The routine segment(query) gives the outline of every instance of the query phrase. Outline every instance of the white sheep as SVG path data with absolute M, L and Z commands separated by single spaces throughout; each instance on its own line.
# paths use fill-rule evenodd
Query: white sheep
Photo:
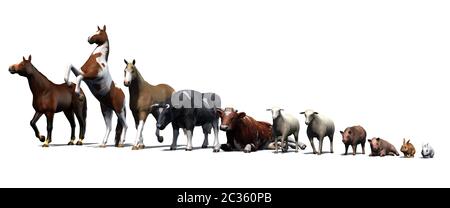
M 309 109 L 302 112 L 299 114 L 304 114 L 305 118 L 305 123 L 308 127 L 307 128 L 307 135 L 310 141 L 313 151 L 314 155 L 315 154 L 321 155 L 322 151 L 323 140 L 327 135 L 330 140 L 330 152 L 333 153 L 333 138 L 335 129 L 334 122 L 330 119 L 329 119 L 322 115 L 312 110 Z M 319 141 L 319 151 L 317 152 L 315 148 L 313 138 L 316 137 Z

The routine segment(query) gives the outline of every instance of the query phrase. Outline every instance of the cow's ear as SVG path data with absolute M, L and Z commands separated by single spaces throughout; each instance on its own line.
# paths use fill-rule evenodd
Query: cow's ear
M 371 143 L 372 139 L 368 139 L 368 142 Z
M 246 113 L 245 112 L 242 112 L 238 113 L 238 118 L 240 119 L 245 117 L 246 115 Z
M 342 134 L 344 134 L 344 132 L 342 131 L 339 132 Z
M 216 111 L 220 118 L 223 118 L 223 113 L 224 113 L 222 109 L 218 108 L 216 108 Z
M 381 139 L 379 137 L 375 139 L 378 141 Z
M 126 59 L 124 59 L 124 62 L 127 66 L 128 64 L 128 63 Z

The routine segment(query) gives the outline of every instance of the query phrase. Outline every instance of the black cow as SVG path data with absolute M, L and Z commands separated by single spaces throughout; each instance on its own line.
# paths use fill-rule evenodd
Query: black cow
M 202 148 L 207 148 L 208 144 L 208 136 L 211 132 L 211 128 L 213 129 L 215 138 L 214 143 L 214 152 L 219 152 L 220 146 L 218 139 L 218 132 L 219 116 L 216 111 L 216 108 L 220 108 L 220 97 L 214 93 L 202 93 L 191 90 L 183 90 L 173 93 L 170 104 L 159 105 L 161 114 L 160 112 L 157 122 L 157 128 L 162 130 L 170 123 L 172 123 L 173 131 L 173 142 L 170 149 L 175 151 L 179 132 L 179 128 L 183 128 L 187 137 L 187 144 L 186 151 L 192 151 L 192 141 L 193 131 L 195 126 L 202 126 L 204 135 L 204 140 Z

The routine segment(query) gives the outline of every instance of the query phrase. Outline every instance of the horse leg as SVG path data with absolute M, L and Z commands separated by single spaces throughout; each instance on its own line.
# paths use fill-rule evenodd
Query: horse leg
M 44 147 L 49 147 L 49 142 L 50 144 L 52 140 L 52 136 L 53 122 L 54 114 L 52 111 L 51 113 L 47 113 L 45 114 L 47 119 L 47 137 L 43 145 L 41 146 Z
M 80 126 L 79 139 L 76 143 L 76 145 L 82 145 L 83 143 L 84 138 L 86 129 L 86 110 L 87 110 L 85 105 L 84 103 L 82 107 L 77 107 L 75 110 L 75 115 L 77 119 Z
M 126 123 L 126 111 L 125 107 L 123 107 L 121 112 L 119 113 L 116 112 L 117 118 L 118 116 L 118 121 L 116 122 L 120 123 L 120 124 L 122 128 L 121 137 L 120 135 L 120 140 L 117 144 L 117 140 L 116 142 L 116 146 L 119 147 L 123 147 L 125 142 L 126 134 L 127 129 L 128 127 Z M 117 132 L 117 127 L 116 130 Z
M 135 139 L 135 143 L 132 148 L 132 150 L 135 150 L 144 149 L 143 138 L 142 134 L 143 128 L 143 127 L 145 124 L 147 116 L 145 112 L 144 113 L 140 113 L 141 116 L 137 119 L 139 120 L 137 123 L 137 130 Z
M 75 136 L 75 132 L 76 124 L 74 118 L 74 113 L 71 111 L 64 111 L 64 113 L 70 124 L 71 128 L 71 135 L 70 140 L 68 144 L 69 145 L 74 145 Z
M 43 114 L 38 112 L 35 112 L 35 113 L 31 121 L 30 120 L 30 124 L 33 129 L 35 133 L 35 136 L 42 142 L 46 141 L 45 140 L 45 136 L 41 135 L 40 134 L 40 133 L 36 125 L 36 123 Z
M 162 143 L 164 138 L 162 137 L 164 136 L 160 136 L 160 131 L 157 127 L 156 130 L 155 134 L 159 143 Z M 152 114 L 156 121 L 158 120 L 159 114 L 159 112 L 160 114 L 159 109 L 154 109 L 152 112 Z
M 81 82 L 83 79 L 84 78 L 83 75 L 80 75 L 76 77 L 75 86 L 76 84 L 75 88 L 75 92 L 78 97 L 79 97 L 83 96 L 80 94 L 80 88 Z
M 109 135 L 111 131 L 112 125 L 112 109 L 111 109 L 106 106 L 102 104 L 101 105 L 102 115 L 103 115 L 106 127 L 106 131 L 102 142 L 100 145 L 100 147 L 106 147 L 106 145 Z

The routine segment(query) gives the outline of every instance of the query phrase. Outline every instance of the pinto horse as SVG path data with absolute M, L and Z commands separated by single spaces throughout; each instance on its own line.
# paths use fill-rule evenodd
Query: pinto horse
M 98 31 L 87 39 L 90 44 L 96 44 L 96 47 L 80 70 L 71 65 L 68 69 L 65 78 L 66 82 L 70 85 L 69 81 L 70 71 L 72 71 L 76 77 L 75 88 L 76 93 L 80 93 L 80 86 L 82 79 L 86 83 L 92 94 L 99 100 L 106 127 L 106 132 L 100 147 L 105 147 L 111 130 L 112 122 L 112 115 L 114 111 L 118 118 L 116 129 L 115 144 L 116 147 L 123 147 L 125 142 L 126 132 L 128 127 L 126 123 L 125 95 L 121 89 L 115 86 L 115 84 L 112 80 L 107 63 L 109 54 L 109 43 L 108 36 L 106 32 L 106 25 L 102 29 L 97 26 Z
M 157 120 L 159 116 L 159 109 L 154 105 L 170 103 L 171 96 L 175 90 L 172 87 L 166 84 L 159 84 L 155 86 L 150 84 L 146 81 L 143 78 L 137 69 L 135 65 L 136 61 L 134 60 L 131 62 L 124 60 L 126 67 L 124 71 L 124 85 L 129 88 L 129 92 L 130 96 L 129 106 L 134 118 L 137 131 L 134 145 L 132 149 L 135 150 L 144 149 L 143 138 L 142 133 L 143 127 L 150 112 L 154 117 Z M 159 130 L 160 129 L 156 128 L 156 135 L 159 142 L 163 142 L 163 137 L 159 135 Z
M 84 138 L 86 127 L 87 102 L 82 91 L 78 92 L 83 95 L 81 99 L 79 99 L 75 92 L 75 86 L 68 86 L 64 83 L 59 85 L 55 84 L 49 80 L 32 65 L 30 55 L 27 60 L 23 56 L 23 61 L 9 67 L 9 72 L 12 74 L 18 74 L 27 78 L 33 95 L 33 107 L 36 111 L 30 123 L 35 133 L 35 136 L 42 142 L 44 142 L 43 147 L 48 147 L 52 140 L 52 134 L 54 114 L 63 111 L 69 122 L 71 127 L 71 135 L 69 145 L 74 145 L 76 123 L 75 125 L 74 114 L 75 114 L 79 123 L 80 127 L 79 139 L 76 144 L 81 146 Z M 45 114 L 47 121 L 47 139 L 39 133 L 36 123 L 43 114 Z

